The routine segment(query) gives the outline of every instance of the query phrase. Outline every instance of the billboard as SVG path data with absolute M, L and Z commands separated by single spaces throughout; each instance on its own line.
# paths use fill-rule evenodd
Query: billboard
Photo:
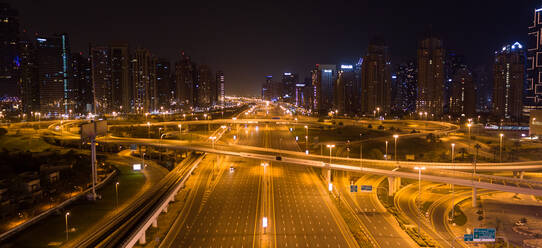
M 87 138 L 106 135 L 107 131 L 107 121 L 95 121 L 97 122 L 93 122 L 81 125 L 81 138 Z

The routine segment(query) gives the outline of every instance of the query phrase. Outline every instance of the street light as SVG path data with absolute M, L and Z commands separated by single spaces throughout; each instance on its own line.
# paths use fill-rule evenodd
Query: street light
M 386 139 L 385 144 L 385 157 L 386 161 L 388 158 L 387 153 L 388 155 L 388 142 Z
M 329 156 L 329 162 L 331 165 L 332 154 L 332 150 L 335 146 L 334 144 L 328 145 L 330 144 L 326 145 L 326 147 L 328 147 L 330 151 Z
M 453 164 L 454 162 L 454 153 L 455 143 L 452 143 L 451 146 L 451 150 L 452 148 L 451 153 L 451 160 Z
M 417 166 L 413 168 L 418 171 L 418 196 L 419 194 L 418 201 L 418 208 L 422 209 L 421 208 L 420 204 L 421 196 L 421 171 L 426 169 L 426 167 L 419 167 Z M 420 218 L 417 218 L 418 229 L 418 233 L 420 233 Z
M 119 182 L 116 182 L 115 186 L 116 198 L 116 207 L 114 208 L 118 209 L 118 190 Z
M 499 155 L 500 161 L 502 164 L 502 156 L 503 142 L 503 138 L 504 134 L 502 133 L 499 134 L 500 138 L 500 148 Z
M 65 219 L 66 235 L 66 241 L 68 241 L 69 237 L 69 230 L 68 221 L 68 217 L 70 214 L 70 212 L 66 212 L 65 215 Z
M 178 125 L 179 129 L 179 138 L 181 141 L 182 129 L 182 124 L 180 124 Z
M 468 130 L 468 138 L 470 141 L 471 137 L 471 128 L 472 124 L 470 123 L 467 124 Z
M 396 163 L 398 163 L 397 156 L 398 158 L 397 153 L 397 140 L 399 136 L 396 134 L 394 135 L 393 136 L 394 140 L 394 144 L 395 148 L 394 155 Z

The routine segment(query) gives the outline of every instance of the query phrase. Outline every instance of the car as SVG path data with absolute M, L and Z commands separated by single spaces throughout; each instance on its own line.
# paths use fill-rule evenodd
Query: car
M 281 161 L 282 159 L 282 157 L 280 156 L 276 156 L 276 160 L 278 161 Z

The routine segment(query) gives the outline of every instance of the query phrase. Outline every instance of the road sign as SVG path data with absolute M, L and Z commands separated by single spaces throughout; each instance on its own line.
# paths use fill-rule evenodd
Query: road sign
M 130 147 L 132 151 L 138 150 L 137 149 L 137 144 L 131 144 Z
M 133 170 L 136 171 L 140 171 L 142 168 L 141 164 L 133 164 Z
M 495 242 L 496 229 L 494 228 L 475 228 L 474 230 L 473 237 L 473 241 L 476 242 Z
M 464 234 L 464 241 L 467 242 L 472 242 L 473 240 L 473 234 Z
M 350 185 L 350 192 L 358 192 L 358 186 L 356 185 Z
M 361 185 L 361 191 L 364 192 L 372 192 L 372 185 Z

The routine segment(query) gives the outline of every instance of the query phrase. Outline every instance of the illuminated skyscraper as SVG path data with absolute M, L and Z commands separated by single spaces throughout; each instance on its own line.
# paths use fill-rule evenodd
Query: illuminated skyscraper
M 225 107 L 225 80 L 224 73 L 221 71 L 217 71 L 216 76 L 216 80 L 218 88 L 218 105 L 222 106 L 220 107 Z
M 91 44 L 90 51 L 91 74 L 94 96 L 94 107 L 93 111 L 98 114 L 104 114 L 108 112 L 112 106 L 113 102 L 112 103 L 111 70 L 111 64 L 109 47 L 105 46 L 92 46 Z
M 295 88 L 297 83 L 298 85 L 298 77 L 297 73 L 285 72 L 282 76 L 282 90 L 281 97 L 283 101 L 290 103 L 295 103 Z
M 335 96 L 334 109 L 338 110 L 340 115 L 347 114 L 353 114 L 356 100 L 355 95 L 354 83 L 355 81 L 354 69 L 353 65 L 349 64 L 342 64 L 339 69 L 335 86 Z
M 169 109 L 170 107 L 170 100 L 172 97 L 171 90 L 172 92 L 171 73 L 170 63 L 167 59 L 159 58 L 156 64 L 156 79 L 158 99 L 158 104 L 160 108 Z
M 525 81 L 525 52 L 522 45 L 517 42 L 513 44 L 504 46 L 501 50 L 496 52 L 494 64 L 494 76 L 493 99 L 493 112 L 496 117 L 502 119 L 518 120 L 519 121 L 522 115 L 522 109 L 523 103 L 522 99 L 523 88 Z
M 36 36 L 36 62 L 38 70 L 40 111 L 43 115 L 48 114 L 53 115 L 68 114 L 68 105 L 67 103 L 69 91 L 70 66 L 69 62 L 70 52 L 68 38 L 66 34 L 57 34 L 59 35 L 47 36 L 40 35 Z
M 175 63 L 175 89 L 176 101 L 178 108 L 182 107 L 191 106 L 196 102 L 195 98 L 197 95 L 195 86 L 197 82 L 197 69 L 195 63 L 192 62 L 190 56 L 186 55 L 183 50 L 180 55 L 180 60 Z
M 314 111 L 318 113 L 318 115 L 323 116 L 327 115 L 329 111 L 333 110 L 334 98 L 334 90 L 336 81 L 337 73 L 336 65 L 326 64 L 317 64 L 315 68 L 312 72 L 312 83 L 315 88 Z
M 93 100 L 92 85 L 91 76 L 90 59 L 86 57 L 81 53 L 72 53 L 71 65 L 72 75 L 71 82 L 73 86 L 72 90 L 70 92 L 69 103 L 70 109 L 73 114 L 79 113 L 83 114 L 87 114 L 93 112 Z
M 472 75 L 470 71 L 464 66 L 458 69 L 457 69 L 451 79 L 451 87 L 449 103 L 449 112 L 455 116 L 461 116 L 472 117 L 475 113 L 475 99 L 474 84 Z
M 416 109 L 417 85 L 417 68 L 416 64 L 414 60 L 409 60 L 399 65 L 395 76 L 396 78 L 396 92 L 394 101 L 395 111 L 404 114 L 414 112 Z
M 444 93 L 443 89 L 445 76 L 444 73 L 444 56 L 445 54 L 442 42 L 441 40 L 433 36 L 429 36 L 419 42 L 418 51 L 418 90 L 416 106 L 416 111 L 421 112 L 427 112 L 429 116 L 441 116 L 443 112 L 443 99 Z
M 156 59 L 152 55 L 149 50 L 140 48 L 136 49 L 131 61 L 132 82 L 132 86 L 134 106 L 134 110 L 138 113 L 144 113 L 156 110 L 157 106 L 151 101 L 153 96 L 155 96 L 154 91 L 156 88 L 156 77 L 155 68 Z
M 533 10 L 532 23 L 528 28 L 527 57 L 526 65 L 527 73 L 526 83 L 524 89 L 524 96 L 523 100 L 524 106 L 523 110 L 524 114 L 528 113 L 531 109 L 542 109 L 542 6 Z

